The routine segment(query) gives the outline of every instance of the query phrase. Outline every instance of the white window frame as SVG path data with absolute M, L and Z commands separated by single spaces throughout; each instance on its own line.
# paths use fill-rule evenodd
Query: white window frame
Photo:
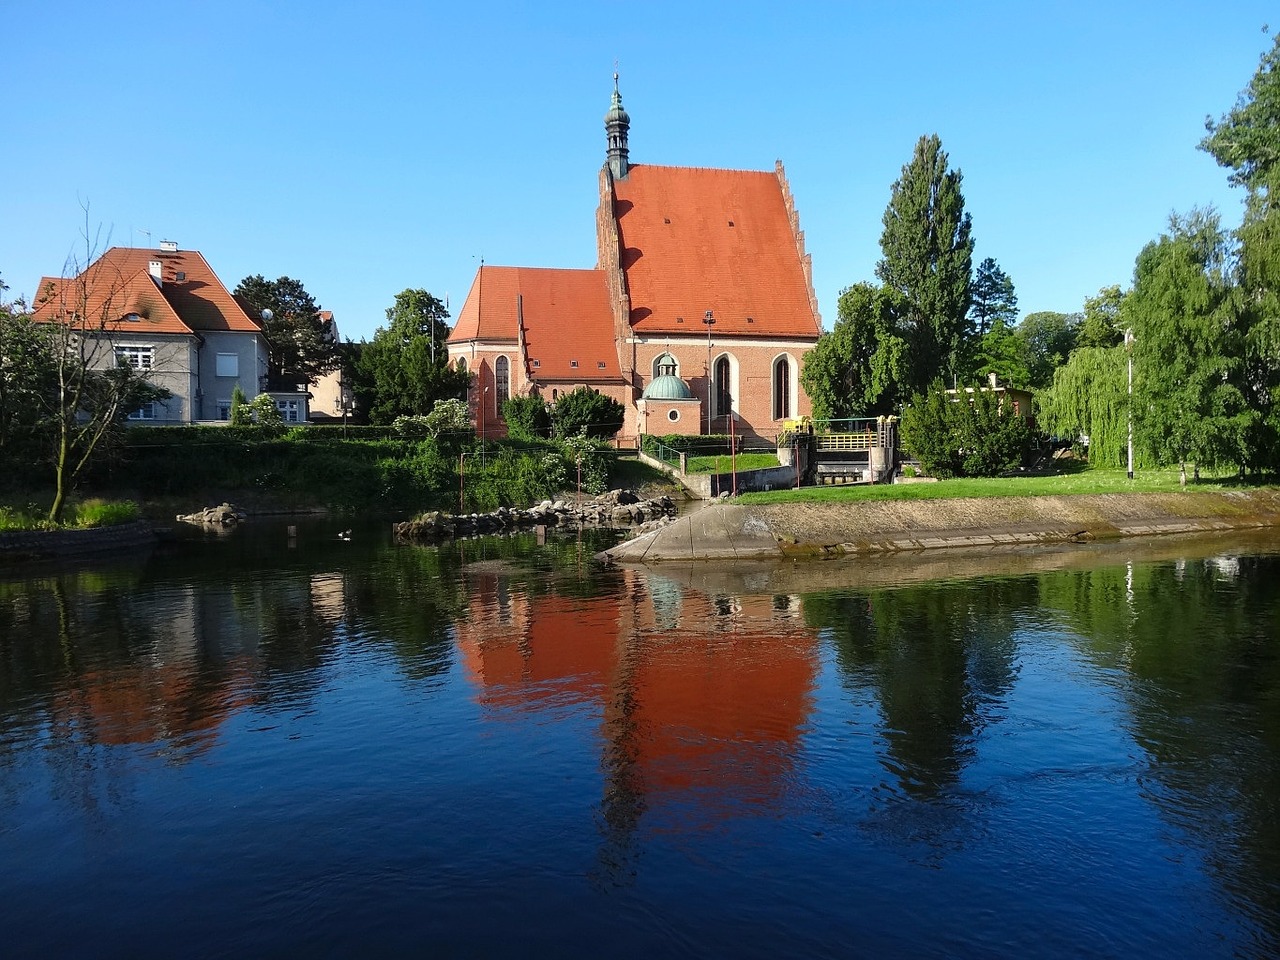
M 123 360 L 131 367 L 136 370 L 151 370 L 154 366 L 154 357 L 155 349 L 153 345 L 119 344 L 114 347 L 114 351 L 117 361 Z
M 218 352 L 215 356 L 215 373 L 216 377 L 239 378 L 239 355 L 235 353 Z
M 232 401 L 228 399 L 226 400 L 219 400 L 216 402 L 217 412 L 217 419 L 220 421 L 230 421 L 231 415 Z
M 282 419 L 287 423 L 301 423 L 301 401 L 296 399 L 277 399 L 275 402 L 277 410 L 281 413 Z
M 151 401 L 141 405 L 138 409 L 131 412 L 126 416 L 129 421 L 151 421 L 159 419 L 157 412 L 159 404 L 155 401 Z

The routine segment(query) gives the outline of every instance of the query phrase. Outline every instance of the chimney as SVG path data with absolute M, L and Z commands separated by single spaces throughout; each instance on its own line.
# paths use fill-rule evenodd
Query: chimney
M 992 371 L 989 375 L 989 384 L 991 389 L 994 390 L 997 388 L 997 374 Z
M 178 245 L 176 241 L 166 240 L 161 240 L 160 247 L 161 252 L 170 253 L 176 253 L 178 250 Z
M 149 274 L 158 287 L 163 287 L 162 264 L 160 260 L 150 260 L 148 264 Z

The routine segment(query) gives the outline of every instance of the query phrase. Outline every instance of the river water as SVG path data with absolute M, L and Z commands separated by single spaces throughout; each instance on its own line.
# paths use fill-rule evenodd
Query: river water
M 604 569 L 590 559 L 608 535 L 472 540 L 437 549 L 393 545 L 385 528 L 359 528 L 344 542 L 333 523 L 304 525 L 291 540 L 283 524 L 253 524 L 222 538 L 193 533 L 150 554 L 93 566 L 0 573 L 0 908 L 5 956 L 911 957 L 1273 957 L 1280 949 L 1280 537 L 1237 536 L 992 554 L 955 552 L 834 564 Z

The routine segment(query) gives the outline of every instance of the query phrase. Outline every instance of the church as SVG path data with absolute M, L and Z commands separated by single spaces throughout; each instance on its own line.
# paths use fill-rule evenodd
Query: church
M 451 360 L 475 374 L 468 399 L 477 429 L 483 436 L 505 436 L 502 402 L 511 396 L 537 394 L 553 404 L 559 396 L 585 384 L 619 401 L 627 412 L 618 442 L 630 445 L 640 434 L 738 434 L 750 439 L 773 441 L 787 419 L 811 414 L 799 377 L 803 358 L 820 336 L 821 323 L 804 236 L 781 162 L 770 172 L 632 164 L 628 154 L 629 114 L 624 110 L 616 76 L 611 106 L 606 115 L 607 153 L 600 175 L 596 224 L 598 259 L 594 270 L 481 265 L 447 343 Z

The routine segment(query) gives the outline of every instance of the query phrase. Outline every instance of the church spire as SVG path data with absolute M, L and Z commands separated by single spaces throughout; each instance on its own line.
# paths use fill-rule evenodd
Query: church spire
M 607 162 L 614 179 L 626 179 L 628 172 L 628 135 L 630 119 L 623 106 L 618 86 L 619 75 L 615 71 L 614 76 L 615 88 L 612 95 L 611 107 L 605 116 L 605 125 L 608 145 L 607 154 Z

